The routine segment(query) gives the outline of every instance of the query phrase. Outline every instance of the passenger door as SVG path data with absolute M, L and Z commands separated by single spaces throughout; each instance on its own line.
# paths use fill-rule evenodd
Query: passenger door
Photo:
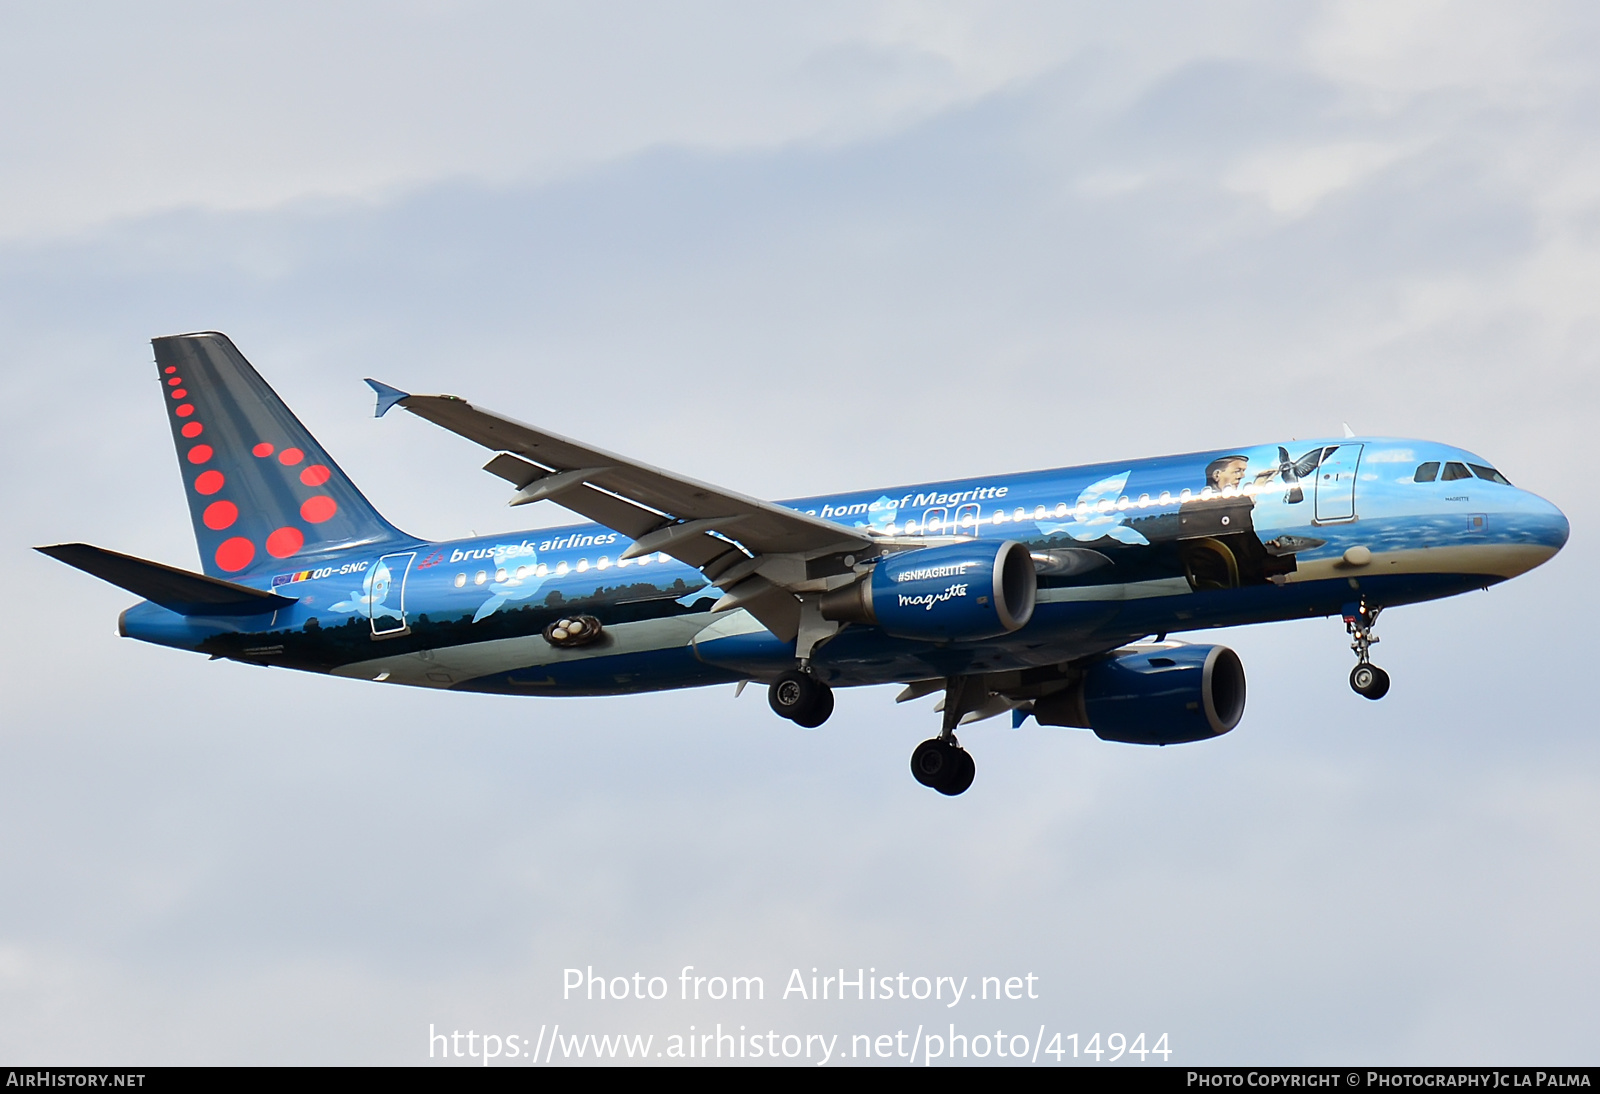
M 405 591 L 410 568 L 416 556 L 414 551 L 382 556 L 375 565 L 372 578 L 368 586 L 368 611 L 373 639 L 396 637 L 410 632 L 405 607 Z
M 1333 523 L 1356 520 L 1355 495 L 1357 473 L 1363 446 L 1359 444 L 1344 444 L 1325 452 L 1317 472 L 1315 499 L 1315 523 Z

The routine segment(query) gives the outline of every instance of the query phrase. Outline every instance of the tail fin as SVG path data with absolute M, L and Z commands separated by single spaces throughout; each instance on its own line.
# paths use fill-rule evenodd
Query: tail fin
M 408 538 L 383 519 L 225 335 L 209 332 L 153 339 L 155 355 L 205 574 L 229 575 L 288 565 L 279 561 L 369 543 Z

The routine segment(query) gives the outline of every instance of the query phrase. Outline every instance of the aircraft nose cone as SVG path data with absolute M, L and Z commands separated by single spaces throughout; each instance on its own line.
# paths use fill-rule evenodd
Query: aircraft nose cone
M 1549 507 L 1550 513 L 1557 535 L 1554 545 L 1555 549 L 1559 551 L 1566 543 L 1570 534 L 1570 523 L 1563 513 L 1554 504 L 1546 503 Z
M 1532 525 L 1532 531 L 1540 545 L 1549 548 L 1552 556 L 1567 543 L 1570 533 L 1570 524 L 1564 513 L 1552 503 L 1536 495 L 1527 493 L 1523 519 Z

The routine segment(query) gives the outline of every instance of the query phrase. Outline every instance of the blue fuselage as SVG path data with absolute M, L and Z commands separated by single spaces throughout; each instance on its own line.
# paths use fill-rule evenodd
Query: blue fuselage
M 1011 634 L 978 642 L 933 642 L 889 637 L 876 626 L 852 624 L 814 651 L 812 670 L 836 685 L 858 685 L 1054 666 L 1146 635 L 1340 613 L 1355 601 L 1390 607 L 1486 587 L 1543 563 L 1566 543 L 1568 522 L 1555 506 L 1506 482 L 1477 455 L 1425 441 L 1360 438 L 1263 446 L 803 499 L 783 504 L 865 534 L 887 538 L 972 536 L 1020 541 L 1039 567 L 1037 603 L 1030 622 Z M 185 617 L 146 602 L 124 612 L 120 630 L 129 637 L 246 661 L 410 685 L 519 694 L 611 694 L 772 677 L 795 664 L 795 650 L 742 610 L 710 612 L 721 593 L 695 569 L 660 553 L 623 561 L 629 539 L 589 524 L 438 543 L 405 538 L 296 559 L 294 572 L 259 566 L 234 580 L 296 599 L 294 606 L 256 617 Z M 577 614 L 594 618 L 604 628 L 600 641 L 571 649 L 548 640 L 547 628 Z

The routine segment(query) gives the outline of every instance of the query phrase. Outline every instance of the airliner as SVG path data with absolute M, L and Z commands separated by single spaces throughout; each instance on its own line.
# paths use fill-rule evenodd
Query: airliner
M 940 731 L 912 751 L 913 778 L 947 796 L 970 788 L 976 767 L 956 731 L 990 717 L 1089 730 L 1105 741 L 1158 746 L 1207 740 L 1235 729 L 1246 707 L 1245 670 L 1230 648 L 1171 637 L 1218 627 L 1339 615 L 1352 642 L 1354 692 L 1379 700 L 1391 681 L 1369 656 L 1382 610 L 1486 588 L 1545 563 L 1565 545 L 1570 526 L 1558 507 L 1514 485 L 1485 458 L 1441 443 L 1348 435 L 768 502 L 686 477 L 499 415 L 454 395 L 413 395 L 370 378 L 379 418 L 397 406 L 488 450 L 485 470 L 508 484 L 512 507 L 547 500 L 584 519 L 570 526 L 432 543 L 402 532 L 382 517 L 224 334 L 202 332 L 154 339 L 155 366 L 201 557 L 201 574 L 76 542 L 37 549 L 142 598 L 118 618 L 121 636 L 237 661 L 415 687 L 529 696 L 607 695 L 760 681 L 776 714 L 810 730 L 829 719 L 835 687 L 900 684 L 899 702 L 939 694 Z

